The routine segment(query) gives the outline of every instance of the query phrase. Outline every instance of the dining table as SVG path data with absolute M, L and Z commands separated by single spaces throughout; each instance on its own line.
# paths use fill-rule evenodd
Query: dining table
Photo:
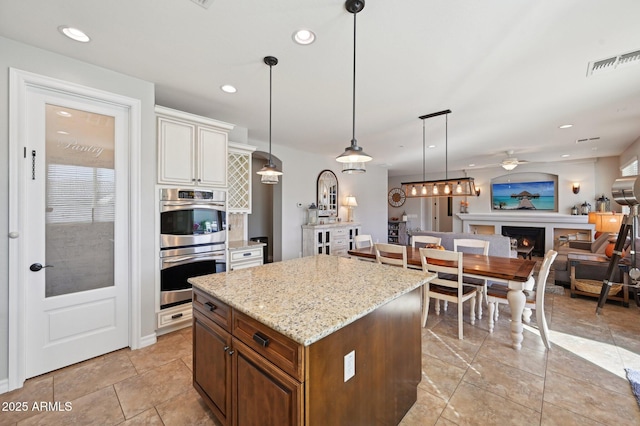
M 522 321 L 526 298 L 523 290 L 531 290 L 534 282 L 532 276 L 537 261 L 528 259 L 512 258 L 467 253 L 463 253 L 463 276 L 507 284 L 509 289 L 507 297 L 511 312 L 511 327 L 512 347 L 517 350 L 521 350 L 523 338 L 523 326 Z M 349 255 L 356 258 L 375 261 L 376 255 L 374 246 L 348 250 Z M 422 268 L 419 248 L 407 246 L 407 267 Z M 444 264 L 448 262 L 434 260 L 434 262 Z M 526 317 L 530 317 L 530 310 Z

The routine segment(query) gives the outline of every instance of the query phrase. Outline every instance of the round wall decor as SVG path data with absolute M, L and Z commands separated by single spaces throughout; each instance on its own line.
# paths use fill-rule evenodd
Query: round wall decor
M 399 207 L 403 205 L 405 201 L 406 197 L 406 195 L 402 189 L 400 188 L 392 188 L 389 192 L 388 197 L 388 201 L 391 206 L 395 207 Z

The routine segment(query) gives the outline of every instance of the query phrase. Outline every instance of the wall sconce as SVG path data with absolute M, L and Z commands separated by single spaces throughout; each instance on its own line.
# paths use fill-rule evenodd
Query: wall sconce
M 480 187 L 476 187 L 475 190 L 476 196 L 478 196 L 479 197 L 481 193 L 481 189 Z
M 572 188 L 572 190 L 574 194 L 578 194 L 580 191 L 580 183 L 576 182 L 574 182 Z

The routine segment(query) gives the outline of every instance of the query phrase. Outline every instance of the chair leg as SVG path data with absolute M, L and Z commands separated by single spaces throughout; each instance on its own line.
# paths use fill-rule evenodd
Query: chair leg
M 483 292 L 482 288 L 478 288 L 476 292 L 477 304 L 477 318 L 480 319 L 482 318 L 483 310 L 482 311 Z
M 440 316 L 440 300 L 438 299 L 434 299 L 436 300 L 434 304 L 435 305 L 435 309 L 436 315 Z
M 457 304 L 458 308 L 458 335 L 460 340 L 464 339 L 463 338 L 463 303 L 459 300 Z M 472 320 L 473 318 L 473 313 L 472 315 Z M 472 305 L 473 307 L 473 302 Z
M 494 312 L 496 309 L 496 303 L 494 302 L 488 302 L 489 316 L 489 332 L 491 333 L 493 332 L 494 324 Z
M 446 313 L 448 306 L 448 301 L 444 300 L 446 301 L 443 301 L 443 309 Z
M 470 310 L 471 324 L 474 325 L 475 323 L 475 316 L 476 296 L 474 293 L 474 295 L 470 300 Z
M 422 318 L 422 327 L 426 326 L 429 308 L 430 299 L 429 297 L 429 293 L 428 289 L 424 286 L 423 287 Z
M 549 338 L 549 332 L 544 313 L 542 309 L 536 309 L 536 319 L 541 337 L 546 348 L 549 350 L 551 349 Z
M 526 324 L 530 324 L 531 315 L 532 315 L 531 309 L 525 307 L 523 311 L 522 318 L 523 322 Z

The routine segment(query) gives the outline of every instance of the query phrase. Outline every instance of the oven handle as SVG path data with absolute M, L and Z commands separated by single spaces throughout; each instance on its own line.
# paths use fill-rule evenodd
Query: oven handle
M 213 202 L 208 202 L 196 203 L 188 201 L 189 202 L 181 202 L 177 201 L 173 202 L 167 202 L 166 201 L 162 202 L 162 207 L 178 207 L 191 206 L 201 208 L 206 208 L 210 206 L 221 207 L 225 208 L 225 204 L 221 203 Z
M 178 257 L 166 258 L 162 259 L 162 263 L 163 265 L 162 269 L 165 269 L 164 264 L 172 264 L 169 266 L 175 266 L 180 263 L 189 263 L 189 261 L 198 260 L 196 261 L 215 260 L 220 260 L 221 257 L 224 261 L 224 255 L 222 252 L 221 254 L 217 254 L 201 256 L 196 255 L 182 256 Z

